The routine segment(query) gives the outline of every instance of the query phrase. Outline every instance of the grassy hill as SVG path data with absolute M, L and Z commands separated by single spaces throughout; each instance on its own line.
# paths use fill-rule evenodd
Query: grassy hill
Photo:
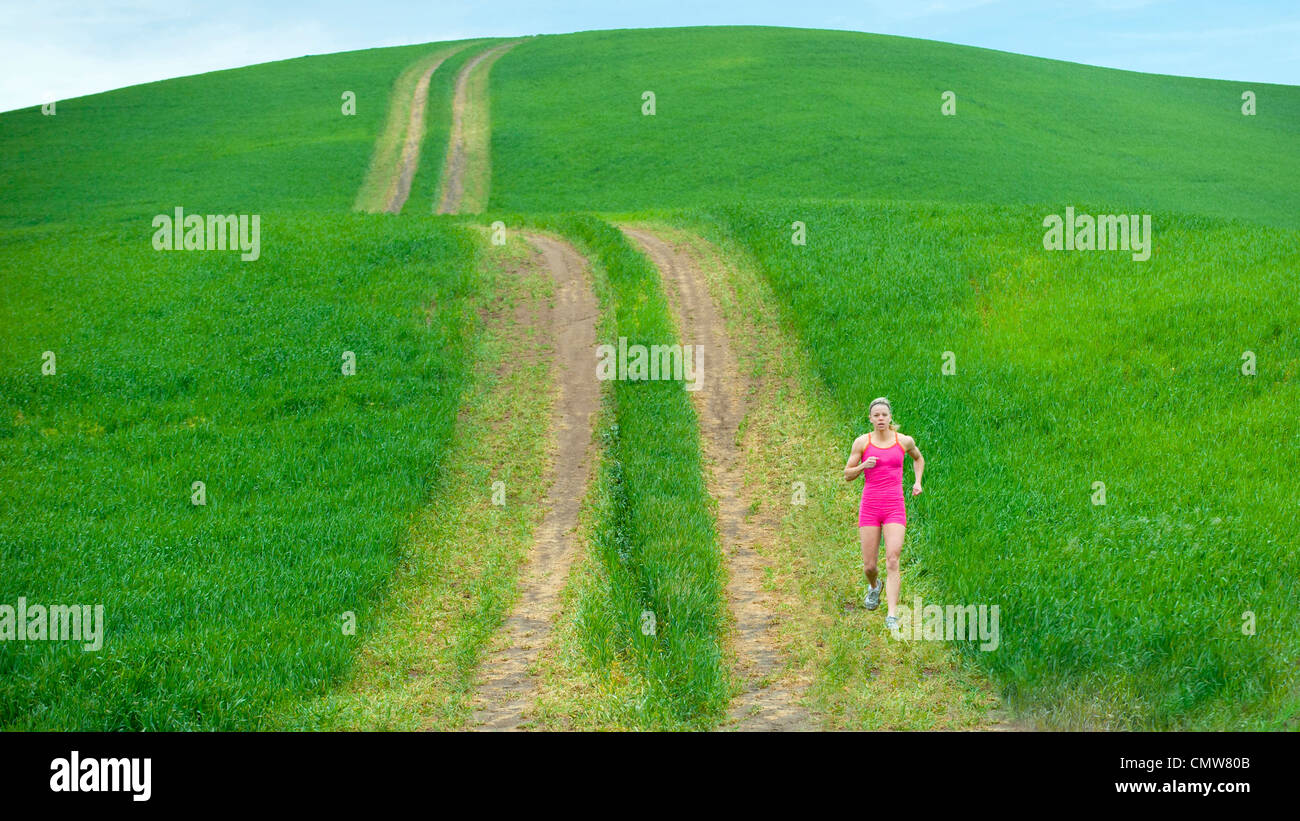
M 844 449 L 867 425 L 868 402 L 882 394 L 892 398 L 896 419 L 927 455 L 926 494 L 911 503 L 905 571 L 937 580 L 941 601 L 1000 605 L 1002 642 L 994 653 L 957 642 L 1024 706 L 1061 721 L 1134 728 L 1275 727 L 1300 713 L 1294 661 L 1300 650 L 1294 580 L 1300 565 L 1289 546 L 1300 527 L 1288 466 L 1300 456 L 1293 409 L 1300 406 L 1300 309 L 1293 298 L 1300 248 L 1296 231 L 1160 214 L 1159 252 L 1144 264 L 1123 253 L 1045 252 L 1035 208 L 794 203 L 762 208 L 735 206 L 698 212 L 687 222 L 752 256 L 802 340 L 839 413 Z M 791 212 L 808 224 L 807 246 L 790 243 Z M 847 488 L 842 504 L 847 529 L 856 491 Z M 1253 376 L 1241 371 L 1248 350 L 1258 365 Z M 1243 631 L 1247 612 L 1257 632 Z
M 385 120 L 393 81 L 405 67 L 443 44 L 431 44 L 312 56 L 146 84 L 59 102 L 54 116 L 44 117 L 34 108 L 0 114 L 0 188 L 6 192 L 0 207 L 0 221 L 12 225 L 85 220 L 135 220 L 139 214 L 165 212 L 179 203 L 194 213 L 263 213 L 276 210 L 349 212 Z M 428 122 L 442 124 L 437 105 L 445 105 L 446 93 L 431 98 Z M 343 115 L 343 92 L 356 94 L 356 115 Z M 446 140 L 444 125 L 432 141 Z
M 1242 218 L 1300 228 L 1300 88 L 1140 74 L 922 40 L 852 32 L 738 27 L 611 31 L 539 37 L 522 44 L 493 72 L 493 207 L 509 210 L 628 210 L 795 198 L 902 200 L 975 203 L 1100 203 L 1110 212 L 1187 212 Z M 1243 117 L 1241 93 L 1248 88 L 1257 94 L 1258 115 Z M 941 115 L 941 94 L 956 93 L 956 116 Z M 642 116 L 644 91 L 656 94 L 655 116 Z
M 408 64 L 438 47 L 431 45 L 311 57 L 160 82 L 59 103 L 51 118 L 31 108 L 0 115 L 0 467 L 0 602 L 102 602 L 112 632 L 101 653 L 83 653 L 71 644 L 5 642 L 0 648 L 0 727 L 53 729 L 229 729 L 262 726 L 277 705 L 318 693 L 348 670 L 358 645 L 339 628 L 342 613 L 352 612 L 365 632 L 408 537 L 407 522 L 433 491 L 473 364 L 483 289 L 480 246 L 461 226 L 349 214 L 384 121 L 392 82 Z M 189 214 L 258 214 L 261 257 L 245 263 L 236 252 L 157 252 L 151 220 L 180 206 Z M 451 87 L 445 82 L 431 93 L 429 119 L 444 142 Z M 341 114 L 343 91 L 357 94 L 356 116 Z M 205 483 L 206 505 L 190 504 L 194 481 Z M 345 350 L 356 354 L 356 376 L 341 373 Z M 41 374 L 45 351 L 55 353 L 56 374 Z
M 1136 74 L 906 38 L 765 27 L 595 32 L 528 39 L 492 68 L 492 218 L 564 232 L 606 269 L 605 328 L 670 335 L 651 269 L 604 224 L 609 212 L 644 214 L 693 228 L 756 265 L 834 407 L 848 448 L 872 397 L 886 393 L 932 463 L 909 537 L 906 567 L 950 600 L 1003 604 L 1002 651 L 971 656 L 1023 707 L 1135 727 L 1273 727 L 1299 716 L 1294 495 L 1285 479 L 1300 450 L 1294 428 L 1300 324 L 1293 293 L 1300 262 L 1300 88 Z M 476 357 L 482 307 L 491 301 L 475 219 L 428 216 L 446 135 L 453 75 L 442 71 L 431 82 L 425 155 L 402 217 L 351 214 L 397 76 L 440 44 L 310 57 L 172 80 L 61 102 L 54 118 L 30 109 L 0 114 L 0 598 L 105 603 L 115 640 L 98 655 L 52 644 L 0 645 L 0 728 L 246 728 L 336 685 L 354 661 L 357 644 L 340 638 L 339 613 L 365 615 L 384 601 L 413 513 L 429 502 Z M 578 643 L 630 693 L 649 693 L 643 726 L 708 726 L 726 702 L 717 599 L 687 593 L 719 588 L 692 440 L 658 441 L 663 418 L 690 429 L 685 402 L 622 384 L 595 516 L 608 538 L 573 594 L 581 609 Z M 262 214 L 261 258 L 153 251 L 151 218 L 180 205 L 188 212 Z M 1042 217 L 1071 205 L 1086 213 L 1152 213 L 1153 257 L 1044 251 Z M 689 615 L 659 648 L 636 631 L 642 596 Z M 657 525 L 627 516 L 664 509 L 691 523 L 688 551 Z M 843 563 L 855 564 L 855 533 L 845 513 Z M 340 375 L 342 351 L 357 352 L 357 376 Z M 1258 94 L 1258 116 L 1240 114 L 1244 89 Z M 208 505 L 190 505 L 192 481 L 207 483 Z M 342 92 L 357 93 L 357 116 L 340 114 Z M 943 91 L 957 93 L 957 115 L 940 114 Z M 790 243 L 793 221 L 807 224 L 808 245 Z M 43 352 L 57 353 L 57 375 L 41 376 Z M 640 113 L 645 90 L 656 92 L 656 115 Z M 1257 357 L 1257 374 L 1241 373 L 1245 351 Z M 1240 631 L 1247 610 L 1258 620 L 1255 636 Z M 645 562 L 622 567 L 628 543 Z

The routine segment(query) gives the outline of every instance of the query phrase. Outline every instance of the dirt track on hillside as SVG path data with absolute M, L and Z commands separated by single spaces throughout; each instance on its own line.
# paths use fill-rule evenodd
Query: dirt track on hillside
M 465 115 L 469 105 L 469 83 L 473 72 L 482 62 L 484 71 L 490 70 L 491 63 L 520 41 L 515 41 L 492 48 L 477 55 L 463 66 L 457 77 L 453 103 L 453 119 L 447 154 L 444 165 L 440 198 L 435 210 L 436 214 L 457 214 L 461 212 L 464 195 L 465 178 L 468 161 L 468 146 L 466 136 Z
M 414 175 L 418 166 L 420 146 L 424 131 L 424 116 L 428 95 L 428 89 L 432 75 L 451 54 L 433 63 L 420 77 L 414 90 L 412 104 L 398 172 L 391 183 L 386 201 L 385 213 L 394 214 L 400 213 L 409 195 Z
M 517 454 L 517 458 L 542 458 L 550 460 L 543 518 L 535 535 L 533 548 L 521 571 L 517 603 L 482 663 L 471 728 L 487 730 L 517 730 L 530 714 L 538 689 L 532 670 L 551 633 L 551 622 L 559 606 L 559 596 L 578 550 L 574 535 L 581 503 L 592 475 L 596 454 L 592 430 L 601 399 L 594 367 L 596 304 L 585 260 L 568 243 L 543 235 L 526 236 L 538 253 L 537 264 L 545 264 L 555 282 L 555 298 L 544 319 L 553 332 L 554 348 L 553 386 L 558 393 L 552 414 L 550 441 L 533 453 Z
M 704 360 L 702 388 L 693 393 L 700 419 L 702 445 L 708 466 L 706 478 L 710 493 L 718 500 L 718 525 L 728 570 L 728 601 L 735 620 L 733 643 L 740 677 L 746 682 L 746 690 L 733 703 L 726 729 L 772 731 L 816 729 L 806 710 L 799 703 L 800 691 L 780 678 L 784 667 L 773 624 L 773 610 L 763 589 L 764 560 L 754 547 L 757 542 L 771 543 L 774 535 L 765 524 L 745 518 L 751 502 L 745 497 L 740 452 L 736 444 L 737 431 L 746 411 L 734 354 L 722 318 L 709 293 L 707 283 L 695 259 L 685 249 L 678 249 L 650 231 L 629 227 L 622 228 L 647 254 L 660 271 L 681 332 L 681 343 L 701 346 Z

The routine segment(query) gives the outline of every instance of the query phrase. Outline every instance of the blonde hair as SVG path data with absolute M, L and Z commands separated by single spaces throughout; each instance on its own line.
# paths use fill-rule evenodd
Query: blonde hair
M 872 411 L 877 404 L 884 404 L 890 413 L 891 419 L 889 426 L 890 429 L 895 432 L 899 431 L 899 425 L 893 421 L 892 412 L 892 406 L 890 402 L 887 398 L 882 396 L 872 400 L 868 409 L 868 419 Z

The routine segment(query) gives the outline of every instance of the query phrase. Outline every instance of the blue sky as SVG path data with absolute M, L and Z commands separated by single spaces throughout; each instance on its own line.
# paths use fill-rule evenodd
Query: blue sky
M 661 0 L 652 4 L 617 0 L 541 3 L 524 0 L 430 0 L 413 4 L 374 0 L 358 4 L 330 0 L 202 3 L 185 0 L 0 0 L 0 111 L 144 82 L 308 54 L 492 35 L 502 36 L 618 28 L 741 24 L 843 29 L 919 37 L 1132 70 L 1243 81 L 1300 84 L 1300 3 L 1284 0 L 1230 3 L 1187 0 L 1080 0 L 1059 3 L 1016 0 L 946 0 L 827 2 L 796 0 Z

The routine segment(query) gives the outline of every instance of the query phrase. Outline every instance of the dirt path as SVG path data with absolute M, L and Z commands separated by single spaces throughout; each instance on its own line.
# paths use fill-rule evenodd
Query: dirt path
M 433 62 L 420 77 L 414 90 L 404 143 L 402 148 L 398 172 L 393 179 L 386 197 L 385 213 L 394 214 L 400 213 L 408 197 L 413 179 L 418 166 L 420 145 L 424 132 L 424 117 L 428 94 L 428 89 L 432 75 L 451 54 L 449 54 Z
M 558 598 L 578 549 L 572 535 L 578 521 L 579 507 L 591 477 L 596 453 L 592 428 L 601 398 L 594 368 L 596 304 L 584 259 L 567 243 L 542 235 L 527 235 L 528 242 L 537 250 L 555 282 L 555 302 L 544 319 L 554 331 L 554 385 L 558 393 L 551 420 L 552 438 L 545 451 L 518 454 L 518 458 L 539 458 L 551 461 L 545 481 L 549 486 L 544 503 L 545 513 L 535 535 L 534 546 L 521 571 L 517 604 L 482 664 L 471 727 L 495 731 L 517 729 L 525 721 L 538 687 L 531 670 L 550 634 L 552 618 L 559 608 Z
M 436 214 L 461 214 L 465 198 L 465 189 L 468 165 L 478 152 L 484 155 L 478 159 L 486 166 L 487 138 L 487 112 L 488 100 L 485 86 L 480 100 L 477 95 L 471 100 L 471 82 L 475 77 L 474 73 L 481 63 L 484 80 L 494 61 L 521 41 L 506 43 L 480 53 L 463 66 L 457 77 L 453 103 L 453 118 L 448 150 L 443 171 L 440 197 L 435 209 Z M 481 120 L 473 130 L 468 123 L 471 105 L 479 110 Z M 482 183 L 482 204 L 486 205 L 486 183 Z
M 768 602 L 783 653 L 786 688 L 799 693 L 819 729 L 972 730 L 1019 729 L 1004 711 L 993 686 L 980 671 L 967 668 L 947 644 L 940 642 L 895 642 L 885 637 L 881 617 L 860 607 L 862 578 L 854 530 L 845 534 L 844 518 L 856 514 L 856 499 L 839 478 L 844 446 L 842 431 L 818 377 L 810 372 L 802 341 L 781 327 L 778 301 L 742 247 L 719 248 L 688 231 L 664 225 L 642 225 L 694 261 L 726 326 L 729 345 L 737 360 L 745 404 L 741 430 L 733 441 L 741 463 L 749 519 L 762 535 L 757 547 L 769 563 L 763 567 L 763 581 L 773 591 Z
M 772 543 L 771 525 L 746 518 L 751 502 L 744 493 L 742 455 L 736 445 L 737 432 L 747 409 L 730 340 L 696 260 L 686 251 L 673 246 L 650 231 L 624 226 L 622 230 L 646 252 L 660 271 L 681 330 L 682 344 L 700 345 L 704 362 L 702 388 L 694 393 L 700 417 L 703 452 L 709 465 L 708 488 L 718 502 L 718 523 L 729 573 L 728 597 L 735 624 L 733 646 L 737 659 L 737 671 L 747 688 L 735 701 L 730 712 L 731 730 L 815 730 L 808 713 L 799 705 L 800 689 L 782 679 L 784 666 L 773 623 L 773 608 L 762 583 L 766 563 L 754 546 L 757 542 Z

